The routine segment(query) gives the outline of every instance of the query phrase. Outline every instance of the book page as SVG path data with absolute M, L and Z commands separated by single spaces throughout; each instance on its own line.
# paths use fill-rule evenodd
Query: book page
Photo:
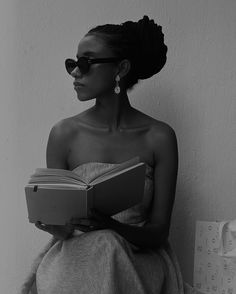
M 72 178 L 83 182 L 84 180 L 80 178 L 78 174 L 72 171 L 63 169 L 44 168 L 36 168 L 35 172 L 31 177 L 51 176 L 55 175 L 56 176 L 61 176 L 69 178 Z
M 114 173 L 112 173 L 106 174 L 101 177 L 97 177 L 94 181 L 89 184 L 94 185 L 96 185 L 94 184 L 100 183 L 104 181 L 106 181 L 112 178 L 124 173 L 137 167 L 141 165 L 143 165 L 145 164 L 141 162 L 137 164 L 126 168 L 122 170 L 118 170 Z
M 60 177 L 54 176 L 46 177 L 41 176 L 43 177 L 36 178 L 32 178 L 27 182 L 30 184 L 38 184 L 43 183 L 47 184 L 52 183 L 56 183 L 61 184 L 59 183 L 72 184 L 86 186 L 87 186 L 87 184 L 81 181 L 76 180 L 72 179 L 69 179 L 65 177 Z
M 138 163 L 140 163 L 140 158 L 141 157 L 137 156 L 133 158 L 124 162 L 123 162 L 116 166 L 112 167 L 109 170 L 99 174 L 91 179 L 90 178 L 89 184 L 94 184 L 96 179 L 98 179 L 98 178 L 102 180 L 104 178 L 102 177 L 109 178 L 109 175 L 117 174 L 120 171 L 124 170 L 129 167 L 136 165 Z
M 53 183 L 57 182 L 58 183 L 66 183 L 82 185 L 86 185 L 91 184 L 98 178 L 102 180 L 104 176 L 107 179 L 109 175 L 113 175 L 118 173 L 118 172 L 123 170 L 140 162 L 140 158 L 141 157 L 137 156 L 132 158 L 113 167 L 107 171 L 105 171 L 95 176 L 88 181 L 84 179 L 80 178 L 78 174 L 72 171 L 63 169 L 47 168 L 36 168 L 35 172 L 30 178 L 29 182 L 30 184 L 37 183 L 37 184 L 42 183 L 47 183 L 47 184 L 51 182 Z
M 55 181 L 60 182 L 77 183 L 82 185 L 83 184 L 87 185 L 88 184 L 87 181 L 79 177 L 79 175 L 72 171 L 68 170 L 60 169 L 42 168 L 38 168 L 34 171 L 36 172 L 32 175 L 31 175 L 29 183 L 38 182 L 36 183 L 45 182 Z
M 57 188 L 61 190 L 71 190 L 69 189 L 78 190 L 85 190 L 90 186 L 86 185 L 71 184 L 67 184 L 55 182 L 56 183 L 37 184 L 38 188 L 55 189 Z M 29 184 L 26 186 L 33 187 L 36 185 L 34 184 Z

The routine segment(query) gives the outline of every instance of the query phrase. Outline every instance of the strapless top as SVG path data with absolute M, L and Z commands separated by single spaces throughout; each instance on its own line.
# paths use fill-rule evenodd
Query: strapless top
M 151 208 L 151 204 L 153 195 L 153 173 L 154 169 L 149 165 L 145 162 L 146 168 L 144 191 L 142 202 L 135 205 L 114 215 L 110 216 L 114 219 L 120 222 L 132 225 L 140 226 L 144 225 L 148 217 Z M 82 164 L 73 169 L 73 172 L 76 172 L 82 178 L 88 181 L 92 179 L 100 174 L 113 168 L 115 166 L 120 164 L 116 163 L 92 162 L 88 162 L 83 164 Z

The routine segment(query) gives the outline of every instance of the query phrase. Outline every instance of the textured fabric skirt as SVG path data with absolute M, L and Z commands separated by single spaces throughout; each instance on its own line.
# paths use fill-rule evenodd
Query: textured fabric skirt
M 154 250 L 150 249 L 140 249 L 129 242 L 116 232 L 112 230 L 106 229 L 82 233 L 75 235 L 71 238 L 64 241 L 59 240 L 52 245 L 43 256 L 37 268 L 35 276 L 35 290 L 27 293 L 50 294 L 124 294 L 128 293 L 133 294 L 184 294 L 184 284 L 176 255 L 170 246 L 169 242 L 158 249 Z

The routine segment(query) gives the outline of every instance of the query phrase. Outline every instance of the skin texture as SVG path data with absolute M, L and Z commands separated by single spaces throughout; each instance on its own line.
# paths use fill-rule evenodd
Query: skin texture
M 97 162 L 120 163 L 136 156 L 140 156 L 141 160 L 154 167 L 154 197 L 148 223 L 143 227 L 135 227 L 120 223 L 107 216 L 95 211 L 92 219 L 76 219 L 66 226 L 45 226 L 36 224 L 37 227 L 46 231 L 63 240 L 68 237 L 75 227 L 86 232 L 90 230 L 89 225 L 95 225 L 94 229 L 104 229 L 109 228 L 114 230 L 134 244 L 141 247 L 158 247 L 168 238 L 172 212 L 175 196 L 178 167 L 178 150 L 176 134 L 172 127 L 166 123 L 155 119 L 145 114 L 131 106 L 125 87 L 125 82 L 124 78 L 131 66 L 128 58 L 116 63 L 92 64 L 89 72 L 83 75 L 77 66 L 71 74 L 72 82 L 78 81 L 86 85 L 75 90 L 78 100 L 83 101 L 95 99 L 94 106 L 76 115 L 57 122 L 52 128 L 49 135 L 47 146 L 46 159 L 48 168 L 59 168 L 72 170 L 79 165 L 88 162 Z M 98 36 L 86 36 L 79 42 L 77 56 L 88 56 L 83 53 L 89 50 L 95 52 L 91 58 L 115 57 L 103 41 Z M 122 92 L 115 94 L 114 89 L 116 84 L 115 78 L 118 73 L 120 77 L 119 85 Z

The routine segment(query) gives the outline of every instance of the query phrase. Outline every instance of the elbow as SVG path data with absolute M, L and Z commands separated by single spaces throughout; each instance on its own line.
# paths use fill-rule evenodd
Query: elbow
M 168 233 L 164 233 L 157 238 L 155 238 L 155 242 L 152 243 L 151 246 L 152 249 L 155 249 L 165 246 L 168 241 L 169 235 Z
M 167 230 L 163 236 L 161 244 L 162 245 L 164 246 L 168 241 L 169 237 L 169 230 Z
M 152 249 L 157 249 L 163 246 L 168 242 L 169 234 L 169 227 L 163 226 L 157 226 L 159 227 L 154 226 L 151 228 L 150 239 L 148 243 L 149 243 L 147 247 L 151 248 Z
M 162 244 L 166 244 L 164 243 L 168 242 L 169 236 L 170 226 L 169 225 L 163 230 L 162 239 Z

